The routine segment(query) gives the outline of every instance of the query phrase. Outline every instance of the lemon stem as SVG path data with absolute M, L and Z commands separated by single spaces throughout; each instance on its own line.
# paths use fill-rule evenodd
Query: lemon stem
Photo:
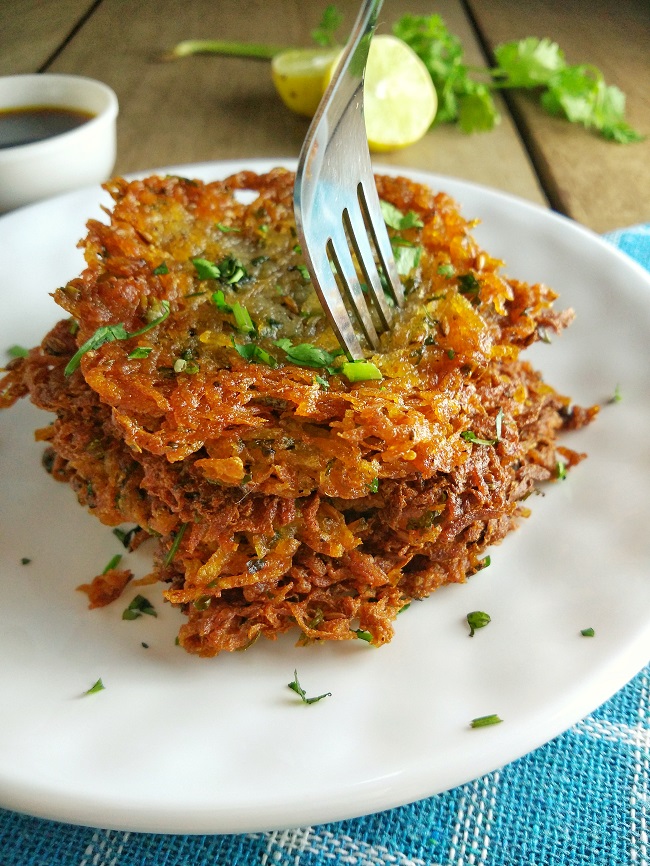
M 186 40 L 178 43 L 166 57 L 166 59 L 176 59 L 197 54 L 213 54 L 269 60 L 286 49 L 286 46 L 267 44 L 249 43 L 211 40 Z

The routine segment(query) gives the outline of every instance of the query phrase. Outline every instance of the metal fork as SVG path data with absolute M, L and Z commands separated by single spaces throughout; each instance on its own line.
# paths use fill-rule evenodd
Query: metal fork
M 299 241 L 315 289 L 341 346 L 351 360 L 363 358 L 363 351 L 343 298 L 344 293 L 370 346 L 376 348 L 379 340 L 378 333 L 389 328 L 391 319 L 390 298 L 398 307 L 403 305 L 404 295 L 379 201 L 370 160 L 363 110 L 363 81 L 370 43 L 383 0 L 365 0 L 332 80 L 316 112 L 301 150 L 295 182 L 294 207 Z M 363 288 L 355 264 L 355 258 L 365 281 Z M 370 311 L 375 311 L 376 325 Z

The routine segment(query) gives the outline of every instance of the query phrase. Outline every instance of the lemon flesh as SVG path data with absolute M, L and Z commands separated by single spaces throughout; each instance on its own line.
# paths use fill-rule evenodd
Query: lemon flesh
M 332 63 L 340 56 L 340 48 L 318 48 L 316 49 L 292 49 L 279 53 L 272 59 L 271 66 L 272 79 L 277 92 L 286 106 L 295 113 L 309 117 L 314 115 L 324 92 Z
M 421 139 L 430 127 L 435 117 L 438 103 L 436 91 L 427 68 L 422 61 L 408 45 L 396 37 L 389 35 L 378 35 L 371 41 L 365 77 L 364 94 L 365 123 L 370 150 L 377 152 L 385 152 L 405 147 Z

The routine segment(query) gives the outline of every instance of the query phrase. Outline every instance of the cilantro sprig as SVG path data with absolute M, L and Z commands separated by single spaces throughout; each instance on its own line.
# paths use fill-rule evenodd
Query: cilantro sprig
M 420 57 L 426 65 L 438 94 L 439 106 L 435 123 L 457 123 L 463 132 L 469 133 L 492 130 L 499 122 L 500 117 L 493 98 L 493 91 L 505 89 L 523 89 L 537 91 L 542 108 L 547 112 L 596 131 L 606 138 L 619 143 L 631 143 L 644 138 L 625 121 L 625 96 L 617 87 L 606 84 L 602 72 L 593 65 L 583 64 L 569 65 L 559 45 L 548 38 L 530 37 L 497 45 L 494 51 L 495 66 L 485 70 L 473 68 L 465 64 L 462 42 L 449 31 L 440 15 L 422 16 L 406 14 L 393 25 L 393 33 L 407 43 Z

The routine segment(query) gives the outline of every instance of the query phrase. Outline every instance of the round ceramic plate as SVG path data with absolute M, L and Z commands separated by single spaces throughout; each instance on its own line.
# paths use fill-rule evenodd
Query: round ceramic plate
M 160 584 L 145 589 L 159 616 L 123 622 L 121 612 L 138 590 L 131 587 L 120 601 L 99 611 L 87 611 L 85 595 L 74 591 L 123 549 L 112 532 L 79 507 L 70 488 L 54 482 L 40 467 L 41 448 L 31 432 L 49 419 L 25 401 L 0 415 L 0 746 L 0 805 L 40 816 L 109 828 L 188 833 L 240 832 L 319 823 L 361 815 L 426 797 L 477 777 L 540 746 L 594 709 L 622 686 L 646 663 L 650 654 L 650 533 L 648 339 L 650 332 L 650 276 L 591 232 L 540 208 L 492 190 L 438 176 L 409 172 L 410 177 L 454 195 L 466 216 L 482 220 L 475 233 L 488 251 L 506 261 L 505 272 L 514 277 L 551 284 L 561 295 L 558 304 L 576 309 L 576 322 L 552 346 L 540 345 L 528 354 L 549 382 L 581 404 L 603 403 L 598 421 L 564 441 L 590 455 L 566 479 L 529 501 L 533 515 L 491 553 L 491 566 L 464 584 L 444 588 L 398 617 L 394 642 L 377 650 L 360 641 L 298 648 L 294 636 L 258 644 L 250 651 L 204 660 L 187 655 L 173 643 L 183 615 L 163 603 Z M 100 217 L 108 196 L 88 188 L 0 218 L 0 349 L 36 343 L 61 314 L 47 293 L 77 274 L 84 264 L 76 244 L 89 217 Z M 167 171 L 211 179 L 245 168 L 268 170 L 269 162 L 189 165 Z M 472 609 L 489 612 L 492 623 L 469 640 L 465 617 Z M 287 686 L 296 671 L 308 695 L 332 692 L 325 700 L 305 706 Z M 149 571 L 151 551 L 145 547 L 124 559 L 138 576 Z M 497 713 L 504 723 L 473 730 L 471 719 Z M 105 690 L 81 696 L 101 676 Z M 594 639 L 580 636 L 587 626 L 595 629 Z

